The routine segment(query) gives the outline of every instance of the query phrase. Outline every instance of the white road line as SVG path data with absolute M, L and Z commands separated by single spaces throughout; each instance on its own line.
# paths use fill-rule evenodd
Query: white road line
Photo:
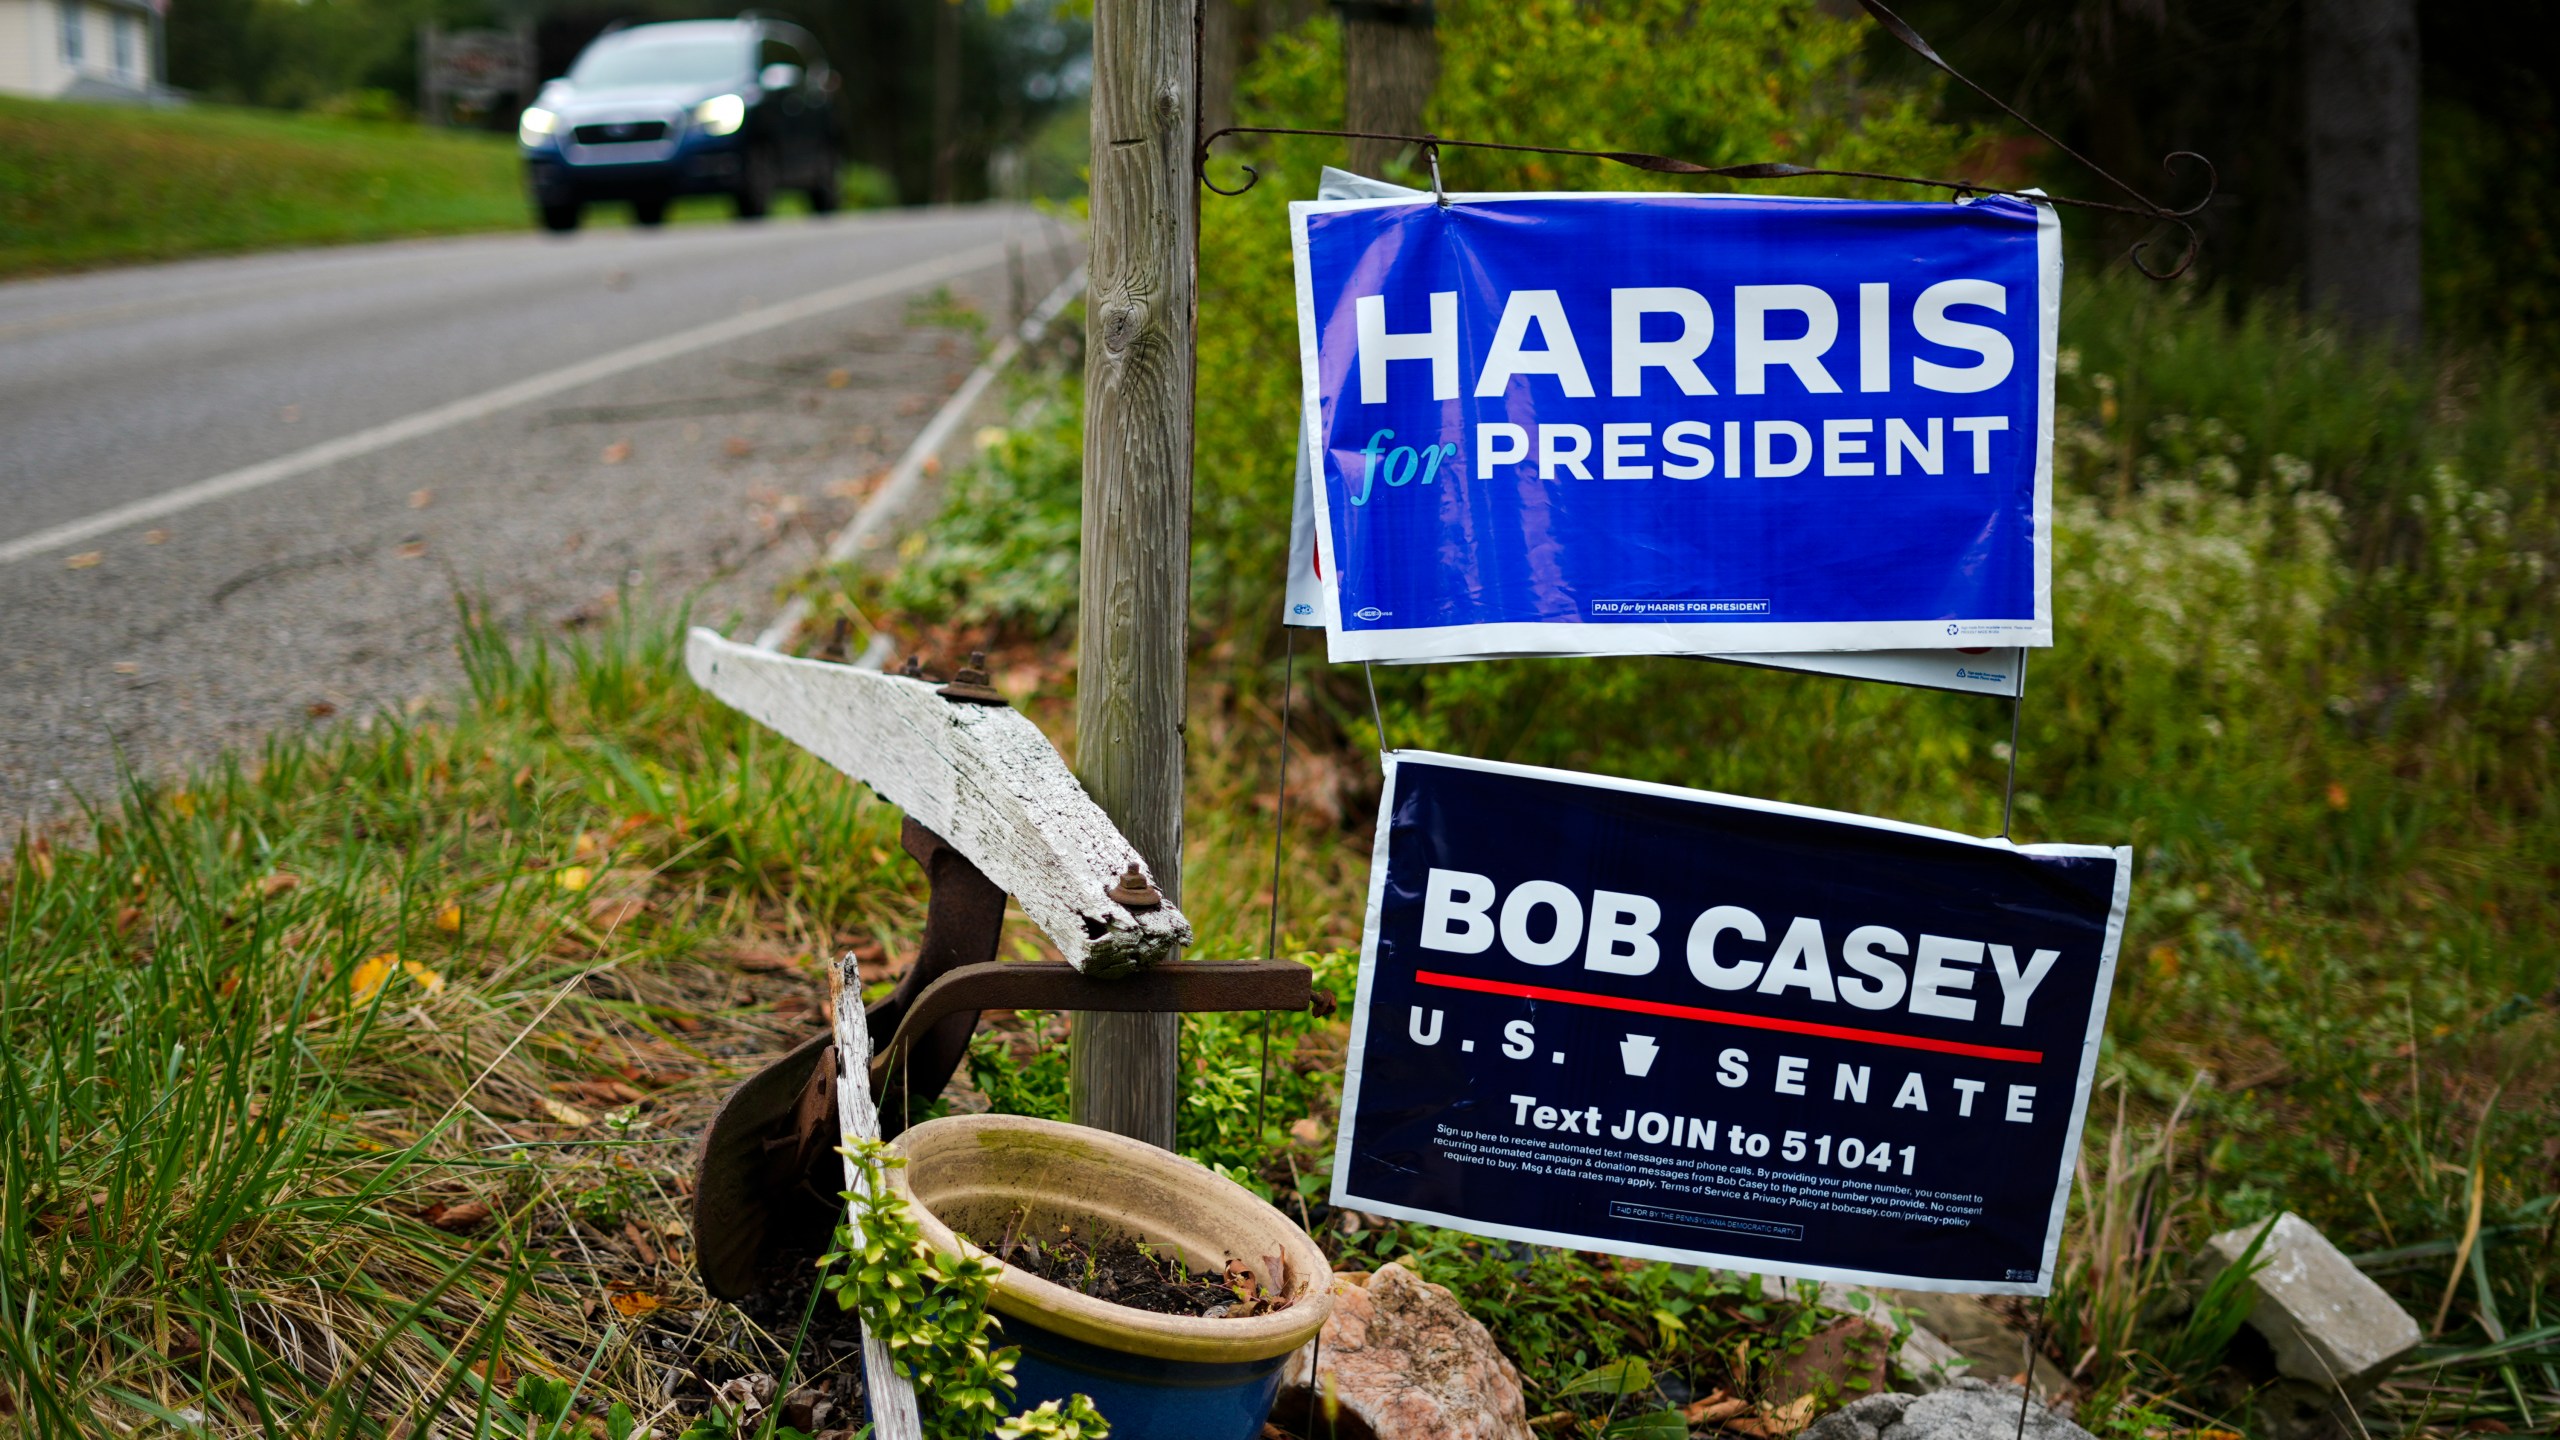
M 1006 246 L 996 241 L 648 341 L 232 471 L 0 544 L 0 565 L 6 565 L 265 486 L 671 358 L 992 266 L 1006 259 Z

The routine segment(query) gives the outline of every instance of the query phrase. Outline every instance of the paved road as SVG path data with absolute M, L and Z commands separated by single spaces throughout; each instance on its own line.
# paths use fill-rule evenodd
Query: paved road
M 1020 210 L 994 208 L 551 236 L 509 235 L 208 261 L 0 286 L 0 830 L 62 813 L 73 794 L 111 794 L 119 761 L 157 773 L 286 725 L 328 723 L 449 689 L 454 593 L 478 593 L 519 624 L 590 615 L 620 587 L 722 613 L 757 613 L 970 367 L 970 343 L 915 302 L 941 285 L 1000 325 L 1019 288 L 1034 300 L 1072 260 L 1055 228 Z

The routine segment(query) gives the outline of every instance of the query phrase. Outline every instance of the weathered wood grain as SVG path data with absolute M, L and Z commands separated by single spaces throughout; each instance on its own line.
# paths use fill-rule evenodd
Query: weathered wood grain
M 696 628 L 688 638 L 687 664 L 696 683 L 873 789 L 954 847 L 1015 899 L 1071 965 L 1102 979 L 1165 961 L 1192 939 L 1189 924 L 1171 898 L 1171 887 L 1093 801 L 1038 728 L 1011 708 L 946 702 L 927 682 L 773 653 Z M 1169 895 L 1163 907 L 1133 913 L 1106 893 L 1132 863 L 1139 863 Z
M 829 969 L 830 1006 L 837 1050 L 837 1097 L 840 1134 L 848 1145 L 855 1139 L 878 1140 L 882 1128 L 869 1083 L 870 1038 L 855 959 L 847 954 Z M 898 1373 L 886 1346 L 864 1326 L 862 1340 L 866 1393 L 876 1440 L 921 1440 L 922 1429 L 919 1406 L 910 1379 Z M 848 1156 L 844 1163 L 847 1190 L 863 1194 L 870 1192 L 869 1172 Z
M 1196 230 L 1194 0 L 1100 0 L 1093 11 L 1088 326 L 1080 594 L 1077 771 L 1100 806 L 1149 859 L 1156 885 L 1177 901 L 1180 891 L 1193 426 Z M 1076 1121 L 1170 1148 L 1174 1138 L 1177 1021 L 1170 1015 L 1080 1013 L 1075 1019 L 1070 1068 L 1071 1110 Z

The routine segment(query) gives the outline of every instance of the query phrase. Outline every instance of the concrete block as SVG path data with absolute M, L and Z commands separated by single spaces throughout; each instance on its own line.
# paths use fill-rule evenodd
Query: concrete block
M 2257 1295 L 2248 1322 L 2269 1342 L 2282 1375 L 2359 1396 L 2381 1380 L 2422 1337 L 2417 1322 L 2311 1224 L 2289 1211 L 2278 1217 L 2259 1253 L 2264 1265 L 2252 1279 Z M 2237 1261 L 2260 1226 L 2251 1224 L 2213 1237 L 2207 1244 L 2220 1269 Z

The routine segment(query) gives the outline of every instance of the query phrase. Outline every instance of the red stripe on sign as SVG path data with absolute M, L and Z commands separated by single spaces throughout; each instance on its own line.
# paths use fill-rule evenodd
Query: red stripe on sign
M 1424 985 L 1755 1029 L 1790 1033 L 2000 1061 L 2037 1064 L 2045 1058 L 2042 1052 L 1984 1045 L 1763 1016 L 1418 970 L 1414 978 Z

